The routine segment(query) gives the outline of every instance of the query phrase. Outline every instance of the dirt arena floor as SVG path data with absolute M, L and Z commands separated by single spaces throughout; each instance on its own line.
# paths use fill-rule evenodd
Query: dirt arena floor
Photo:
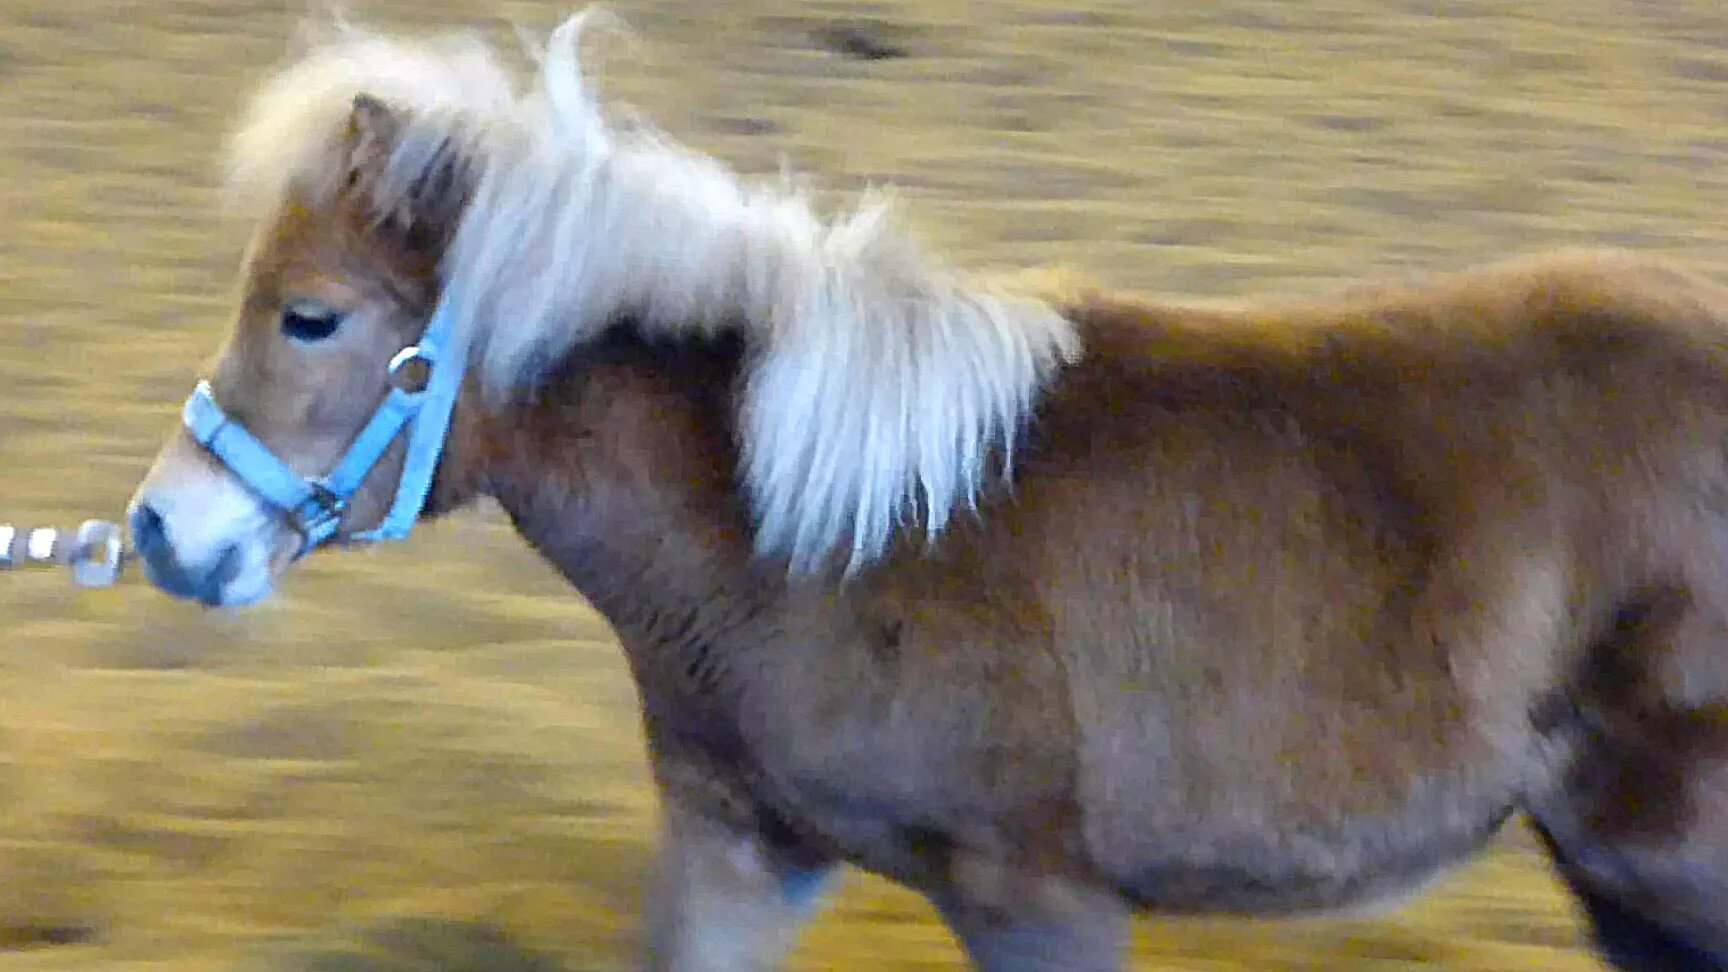
M 1564 244 L 1612 243 L 1683 255 L 1728 275 L 1728 8 L 1718 0 L 1168 0 L 788 2 L 612 0 L 637 39 L 603 47 L 607 88 L 683 139 L 760 174 L 789 163 L 845 200 L 869 182 L 897 184 L 917 228 L 968 262 L 998 264 L 1075 263 L 1123 286 L 1206 294 L 1329 287 L 1346 278 L 1449 268 L 1500 254 Z M 0 971 L 578 972 L 628 967 L 653 824 L 629 681 L 603 624 L 485 511 L 431 528 L 405 546 L 315 559 L 267 608 L 219 615 L 171 603 L 140 584 L 79 594 L 56 574 L 0 574 Z M 42 524 L 116 515 L 223 332 L 244 227 L 222 215 L 214 191 L 217 151 L 243 92 L 278 60 L 300 0 L 0 0 L 0 518 Z M 1592 969 L 1571 908 L 1516 827 L 1492 854 L 1415 903 L 1382 919 L 1287 925 L 1141 922 L 1133 967 L 1144 970 Z M 796 969 L 958 969 L 959 953 L 919 899 L 872 879 L 852 877 L 796 952 Z M 413 25 L 550 26 L 563 6 L 490 0 L 373 0 L 360 13 Z

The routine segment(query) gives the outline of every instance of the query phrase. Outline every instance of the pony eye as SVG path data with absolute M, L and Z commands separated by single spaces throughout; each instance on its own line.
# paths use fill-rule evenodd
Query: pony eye
M 343 316 L 338 312 L 329 308 L 315 305 L 291 304 L 283 309 L 281 324 L 283 333 L 292 339 L 304 342 L 315 342 L 329 338 L 338 330 Z

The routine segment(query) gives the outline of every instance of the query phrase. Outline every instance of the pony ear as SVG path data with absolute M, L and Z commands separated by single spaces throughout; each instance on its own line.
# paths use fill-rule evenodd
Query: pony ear
M 381 230 L 398 234 L 403 243 L 417 249 L 441 249 L 453 232 L 471 188 L 470 163 L 453 130 L 441 126 L 415 125 L 409 113 L 364 91 L 353 96 L 348 127 L 347 185 L 351 191 L 368 199 Z
M 351 184 L 368 175 L 375 177 L 381 174 L 406 125 L 405 115 L 372 94 L 362 92 L 353 96 L 348 127 L 350 177 Z

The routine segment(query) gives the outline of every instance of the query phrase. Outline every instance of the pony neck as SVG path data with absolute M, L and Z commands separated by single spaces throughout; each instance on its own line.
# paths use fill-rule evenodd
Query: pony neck
M 499 502 L 523 538 L 568 578 L 626 639 L 665 613 L 715 601 L 724 589 L 759 594 L 776 589 L 783 580 L 754 559 L 746 503 L 736 484 L 738 454 L 733 426 L 744 344 L 734 335 L 653 343 L 622 326 L 570 358 L 550 374 L 532 402 L 471 418 L 466 433 L 467 481 Z

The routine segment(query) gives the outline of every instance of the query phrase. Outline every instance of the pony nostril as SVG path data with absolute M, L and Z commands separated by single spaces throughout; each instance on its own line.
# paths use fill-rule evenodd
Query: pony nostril
M 243 563 L 239 544 L 229 544 L 224 550 L 207 578 L 206 585 L 212 588 L 218 593 L 239 574 Z
M 193 577 L 180 565 L 169 541 L 165 519 L 157 509 L 148 503 L 139 503 L 129 517 L 132 537 L 132 545 L 139 555 L 152 582 L 165 591 L 176 596 L 187 597 L 197 596 L 198 585 Z
M 134 510 L 130 518 L 133 546 L 141 553 L 148 557 L 160 556 L 167 553 L 168 545 L 164 518 L 155 507 L 147 503 L 140 503 Z
M 228 544 L 212 566 L 202 577 L 191 584 L 188 592 L 191 597 L 208 607 L 220 606 L 225 587 L 238 575 L 242 565 L 241 548 L 236 544 Z

